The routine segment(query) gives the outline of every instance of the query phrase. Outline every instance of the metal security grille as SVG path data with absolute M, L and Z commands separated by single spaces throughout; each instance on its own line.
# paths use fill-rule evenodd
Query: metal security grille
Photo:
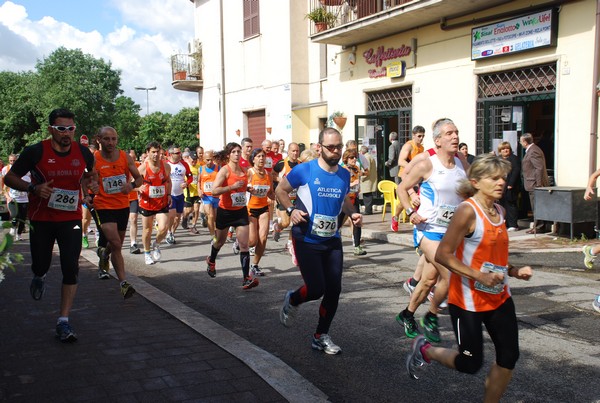
M 393 110 L 412 109 L 412 87 L 401 87 L 403 88 L 398 88 L 374 92 L 368 93 L 367 106 L 368 113 Z
M 552 64 L 511 71 L 479 76 L 478 94 L 478 98 L 500 97 L 554 91 L 556 87 L 556 65 Z
M 369 114 L 376 114 L 381 117 L 389 117 L 395 120 L 397 124 L 395 129 L 398 134 L 398 139 L 402 145 L 412 138 L 411 130 L 412 116 L 412 87 L 403 87 L 367 93 L 367 99 L 368 105 L 367 109 Z
M 480 75 L 478 81 L 478 98 L 476 114 L 476 150 L 478 154 L 484 152 L 485 136 L 485 101 L 530 101 L 552 99 L 555 93 L 557 72 L 556 64 L 548 64 L 527 68 L 484 75 Z M 504 123 L 500 121 L 501 109 L 493 107 L 489 114 L 493 121 L 487 123 L 492 125 L 496 123 L 501 127 Z M 487 128 L 492 133 L 502 129 L 502 127 Z

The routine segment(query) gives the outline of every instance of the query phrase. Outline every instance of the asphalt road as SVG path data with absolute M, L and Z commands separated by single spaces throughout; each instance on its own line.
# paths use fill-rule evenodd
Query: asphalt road
M 143 255 L 126 255 L 127 270 L 249 341 L 281 359 L 329 396 L 333 402 L 482 401 L 485 376 L 494 357 L 493 347 L 486 333 L 484 368 L 476 375 L 461 374 L 436 364 L 425 367 L 419 381 L 409 379 L 404 364 L 410 343 L 393 317 L 408 304 L 409 296 L 402 290 L 402 281 L 411 275 L 418 258 L 412 249 L 392 244 L 366 242 L 367 257 L 355 258 L 348 240 L 344 243 L 345 251 L 343 289 L 338 311 L 330 332 L 331 338 L 344 349 L 342 355 L 330 356 L 310 349 L 310 338 L 316 327 L 318 302 L 302 305 L 292 327 L 287 329 L 279 323 L 278 316 L 285 291 L 301 286 L 301 276 L 285 250 L 285 238 L 278 243 L 270 240 L 261 266 L 267 273 L 257 288 L 243 292 L 239 257 L 233 255 L 230 243 L 224 246 L 217 261 L 217 278 L 209 278 L 204 261 L 210 247 L 206 229 L 195 237 L 179 229 L 176 245 L 164 245 L 162 262 L 152 266 L 144 266 Z M 531 264 L 536 272 L 530 283 L 510 279 L 519 319 L 521 356 L 503 401 L 542 402 L 591 402 L 600 400 L 600 346 L 597 341 L 600 328 L 600 316 L 590 307 L 593 296 L 600 291 L 600 270 L 584 272 L 580 253 L 521 253 L 511 256 L 514 265 Z M 442 346 L 455 348 L 454 338 L 448 316 L 441 315 Z M 420 307 L 417 317 L 424 314 L 426 307 Z

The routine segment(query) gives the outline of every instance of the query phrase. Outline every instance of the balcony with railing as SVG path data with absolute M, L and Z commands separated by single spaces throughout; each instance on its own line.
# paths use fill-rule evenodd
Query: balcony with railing
M 202 53 L 200 48 L 189 54 L 176 54 L 171 56 L 172 81 L 172 85 L 174 89 L 186 91 L 197 92 L 203 89 L 202 66 Z
M 467 0 L 310 0 L 310 14 L 316 11 L 323 21 L 319 22 L 307 16 L 311 21 L 310 34 L 313 42 L 331 44 L 343 46 L 351 46 L 381 38 L 418 27 L 442 22 L 447 19 L 459 17 L 494 7 L 513 0 L 483 0 L 479 1 Z

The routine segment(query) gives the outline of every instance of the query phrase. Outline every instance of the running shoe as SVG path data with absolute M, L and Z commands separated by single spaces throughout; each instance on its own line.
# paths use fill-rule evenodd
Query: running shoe
M 188 225 L 189 224 L 188 219 L 187 217 L 182 217 L 181 222 L 181 227 L 186 230 L 189 228 Z
M 30 289 L 30 293 L 33 299 L 36 300 L 40 300 L 42 297 L 45 291 L 45 275 L 41 277 L 37 276 L 34 276 L 31 282 Z
M 341 348 L 333 342 L 328 334 L 321 334 L 319 338 L 313 336 L 312 341 L 312 347 L 313 349 L 325 352 L 327 354 L 335 355 L 341 353 Z
M 423 355 L 423 349 L 425 349 L 432 345 L 421 335 L 419 335 L 413 341 L 411 350 L 407 357 L 406 364 L 406 368 L 410 378 L 415 380 L 419 379 L 416 372 L 418 368 L 422 367 L 429 362 Z
M 416 287 L 417 286 L 412 286 L 411 283 L 412 278 L 410 277 L 404 282 L 403 286 L 404 290 L 411 296 L 414 291 Z
M 87 235 L 84 235 L 82 238 L 82 247 L 85 249 L 89 248 L 89 241 Z
M 593 308 L 598 312 L 600 312 L 600 295 L 597 295 L 593 301 L 592 304 Z
M 127 299 L 133 296 L 136 292 L 133 286 L 126 281 L 123 281 L 120 285 L 120 289 L 124 299 Z
M 109 258 L 109 254 L 107 248 L 100 246 L 97 249 L 97 255 L 99 258 L 98 268 L 103 271 L 108 272 L 110 267 Z
M 130 254 L 140 254 L 141 252 L 139 246 L 135 243 L 130 246 Z
M 9 231 L 9 234 L 14 237 L 15 236 L 17 235 L 17 228 L 13 227 L 11 227 Z
M 435 286 L 433 286 L 430 291 L 427 298 L 430 303 L 433 299 L 434 298 Z
M 393 216 L 392 215 L 391 230 L 394 232 L 398 232 L 399 227 L 399 223 L 397 218 Z
M 357 256 L 363 256 L 367 254 L 367 253 L 360 245 L 354 248 L 354 255 Z
M 159 244 L 155 241 L 154 241 L 152 245 L 152 247 L 151 256 L 155 263 L 156 262 L 161 260 L 162 255 Z
M 232 247 L 234 255 L 238 255 L 240 252 L 240 248 L 237 240 L 236 240 L 233 245 Z
M 156 262 L 152 259 L 151 254 L 151 253 L 147 252 L 149 253 L 144 253 L 145 257 L 145 264 L 148 265 L 152 265 Z
M 594 260 L 595 260 L 596 256 L 597 255 L 592 254 L 592 246 L 588 245 L 587 245 L 583 247 L 582 252 L 584 255 L 584 264 L 587 269 L 592 269 Z
M 66 343 L 71 343 L 77 341 L 77 337 L 68 322 L 59 322 L 56 326 L 56 336 L 61 342 Z
M 243 282 L 242 288 L 245 290 L 247 290 L 258 286 L 259 285 L 259 281 L 257 278 L 247 277 L 246 277 Z
M 174 235 L 172 232 L 168 232 L 166 238 L 166 242 L 171 245 L 176 243 Z
M 249 250 L 249 255 L 251 256 L 255 256 L 255 247 L 250 247 Z
M 441 341 L 438 324 L 438 317 L 433 315 L 428 314 L 421 318 L 420 323 L 424 330 L 424 334 L 428 341 L 438 343 Z
M 200 220 L 200 226 L 204 228 L 207 228 L 208 224 L 207 219 L 207 217 L 205 213 L 200 213 L 199 222 Z
M 190 233 L 194 235 L 200 234 L 199 233 L 198 229 L 194 226 L 192 226 L 189 230 Z
M 210 277 L 214 278 L 216 275 L 216 263 L 210 261 L 210 257 L 207 256 L 206 260 L 207 266 L 207 272 Z
M 233 227 L 230 227 L 228 231 L 227 237 L 228 241 L 233 241 Z
M 285 327 L 290 327 L 297 312 L 298 308 L 299 307 L 291 305 L 290 300 L 293 290 L 290 290 L 285 293 L 283 305 L 280 311 L 280 321 Z
M 278 225 L 277 228 L 274 232 L 273 234 L 273 238 L 274 242 L 278 242 L 281 236 L 281 229 L 280 231 Z
M 401 311 L 396 317 L 397 322 L 404 328 L 405 335 L 409 338 L 414 338 L 420 334 L 417 324 L 413 316 L 407 319 Z
M 251 267 L 251 273 L 255 276 L 265 276 L 265 273 L 260 269 L 258 265 L 252 264 Z
M 103 280 L 108 279 L 110 278 L 110 274 L 106 271 L 99 268 L 97 272 L 97 278 Z

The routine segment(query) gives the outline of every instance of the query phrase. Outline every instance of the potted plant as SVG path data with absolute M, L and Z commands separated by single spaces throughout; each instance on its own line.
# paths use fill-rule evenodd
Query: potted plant
M 8 268 L 15 272 L 15 264 L 23 262 L 23 256 L 19 253 L 10 253 L 9 250 L 14 242 L 14 237 L 8 230 L 13 227 L 11 221 L 6 221 L 4 222 L 0 222 L 0 283 L 4 280 L 5 276 L 3 272 L 5 268 Z
M 330 120 L 332 120 L 341 131 L 344 127 L 347 121 L 347 118 L 342 111 L 334 111 L 330 116 Z
M 336 20 L 336 16 L 332 13 L 327 11 L 324 7 L 317 7 L 310 12 L 304 17 L 314 22 L 315 26 L 316 32 L 320 32 L 326 29 L 330 26 L 333 25 Z

